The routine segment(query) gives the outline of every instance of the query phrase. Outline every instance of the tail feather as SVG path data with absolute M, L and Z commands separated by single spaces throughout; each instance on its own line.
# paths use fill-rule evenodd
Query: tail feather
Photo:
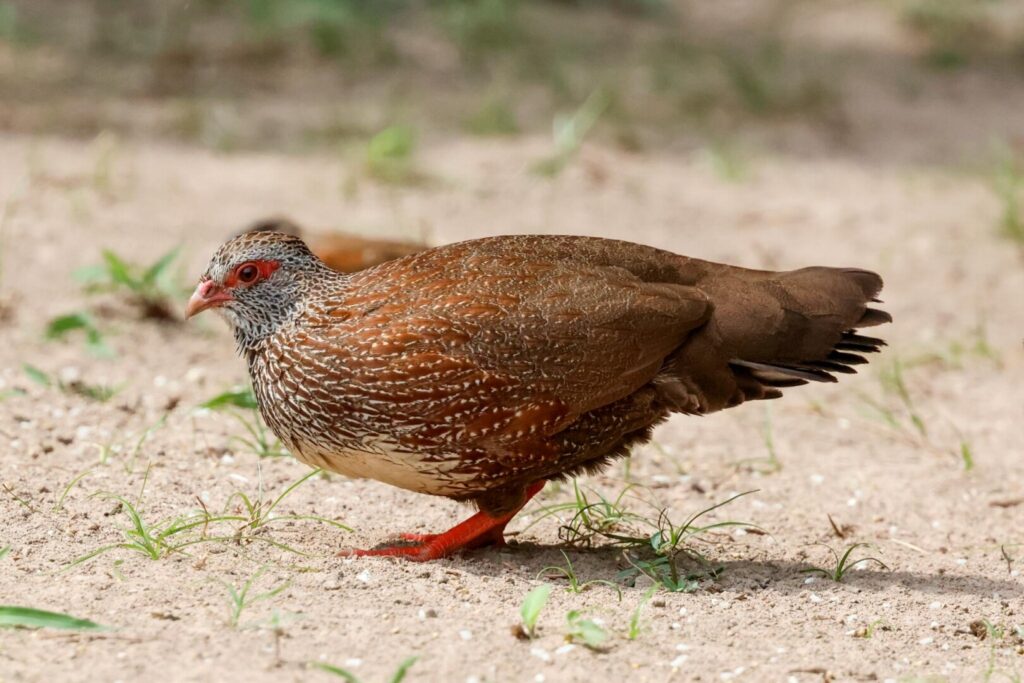
M 860 365 L 868 363 L 868 360 L 862 356 L 852 353 L 848 353 L 834 349 L 825 359 L 846 365 Z M 833 348 L 838 348 L 838 345 Z
M 856 351 L 859 353 L 876 353 L 880 351 L 882 346 L 886 346 L 886 342 L 882 339 L 860 335 L 851 330 L 843 333 L 841 340 L 835 345 L 835 349 L 841 351 Z
M 883 280 L 876 274 L 866 270 L 815 268 L 780 275 L 776 282 L 782 286 L 780 300 L 785 311 L 783 318 L 786 322 L 773 331 L 775 338 L 760 349 L 772 349 L 768 353 L 752 351 L 749 356 L 730 359 L 730 365 L 739 377 L 754 380 L 765 387 L 781 388 L 813 382 L 837 382 L 836 374 L 855 374 L 858 366 L 869 362 L 862 354 L 877 353 L 885 343 L 882 339 L 858 334 L 859 328 L 878 326 L 892 321 L 891 314 L 867 304 L 877 302 Z
M 892 318 L 890 314 L 880 309 L 866 308 L 863 315 L 854 326 L 855 328 L 875 326 L 892 322 Z

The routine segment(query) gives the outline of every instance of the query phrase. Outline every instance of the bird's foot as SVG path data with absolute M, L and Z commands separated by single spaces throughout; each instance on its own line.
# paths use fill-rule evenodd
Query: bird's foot
M 429 561 L 449 556 L 462 550 L 475 549 L 492 545 L 505 546 L 503 531 L 511 516 L 494 518 L 480 512 L 448 531 L 441 534 L 401 534 L 399 538 L 404 542 L 388 544 L 370 549 L 352 549 L 340 551 L 339 556 L 363 556 L 402 557 L 415 561 Z
M 498 517 L 493 517 L 483 512 L 479 512 L 442 534 L 400 534 L 401 542 L 389 544 L 370 549 L 349 549 L 341 551 L 337 555 L 346 557 L 355 556 L 401 557 L 414 561 L 428 561 L 447 557 L 463 550 L 474 549 L 492 545 L 501 547 L 505 546 L 504 530 L 508 523 L 523 506 L 508 514 Z M 533 484 L 528 490 L 523 505 L 544 486 L 544 481 Z

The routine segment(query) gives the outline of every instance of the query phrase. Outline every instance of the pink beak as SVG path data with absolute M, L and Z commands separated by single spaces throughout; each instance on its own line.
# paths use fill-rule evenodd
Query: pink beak
M 233 299 L 232 295 L 216 283 L 211 280 L 203 280 L 199 284 L 189 300 L 186 309 L 186 318 L 190 318 L 206 309 L 222 305 L 225 302 Z

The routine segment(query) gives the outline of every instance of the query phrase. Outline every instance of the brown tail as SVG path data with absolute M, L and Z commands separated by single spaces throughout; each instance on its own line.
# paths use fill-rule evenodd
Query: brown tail
M 858 334 L 857 330 L 890 322 L 892 318 L 887 312 L 868 306 L 877 300 L 883 284 L 878 274 L 863 270 L 816 267 L 779 274 L 764 284 L 764 288 L 777 305 L 777 324 L 751 343 L 740 343 L 730 363 L 739 376 L 745 375 L 766 387 L 780 388 L 804 384 L 810 381 L 836 382 L 835 373 L 856 374 L 855 366 L 868 362 L 862 354 L 878 352 L 885 342 L 878 338 Z M 779 394 L 768 391 L 765 399 Z

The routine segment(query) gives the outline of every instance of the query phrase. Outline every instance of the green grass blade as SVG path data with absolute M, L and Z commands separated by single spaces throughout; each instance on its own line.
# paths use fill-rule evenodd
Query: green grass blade
M 114 252 L 110 250 L 104 250 L 102 253 L 104 261 L 106 265 L 106 273 L 112 282 L 123 285 L 133 290 L 139 289 L 140 283 L 132 276 L 130 266 Z
M 181 250 L 180 245 L 165 254 L 152 265 L 143 273 L 142 282 L 147 285 L 154 285 L 157 280 L 170 264 L 176 260 Z
M 62 613 L 53 612 L 26 607 L 0 605 L 0 627 L 41 628 L 50 628 L 63 630 L 84 631 L 91 631 L 108 630 L 106 627 L 86 619 L 81 619 Z
M 58 339 L 62 337 L 67 333 L 74 330 L 91 330 L 95 329 L 95 325 L 89 315 L 83 312 L 77 312 L 56 317 L 50 320 L 46 328 L 45 335 L 47 339 Z
M 323 470 L 319 468 L 315 468 L 304 476 L 289 486 L 274 500 L 266 510 L 264 514 L 264 518 L 268 518 L 273 509 L 294 490 L 312 477 L 322 473 Z
M 415 663 L 419 658 L 416 656 L 412 656 L 404 660 L 390 679 L 390 683 L 401 683 L 404 679 L 408 671 Z
M 522 620 L 526 633 L 532 636 L 539 616 L 550 596 L 552 589 L 551 584 L 546 583 L 532 589 L 527 595 L 521 606 L 520 612 Z
M 46 373 L 40 369 L 27 363 L 22 366 L 25 373 L 32 381 L 43 386 L 52 386 L 52 381 Z
M 63 503 L 70 492 L 81 480 L 92 472 L 92 468 L 89 468 L 75 476 L 63 490 L 56 503 L 53 508 L 53 511 L 60 511 L 63 507 Z
M 337 666 L 321 662 L 311 662 L 310 665 L 316 668 L 339 677 L 350 683 L 360 683 L 360 679 L 350 672 Z
M 255 410 L 258 406 L 256 399 L 251 387 L 247 387 L 224 392 L 216 396 L 201 404 L 200 407 L 215 410 L 227 407 L 234 407 Z

